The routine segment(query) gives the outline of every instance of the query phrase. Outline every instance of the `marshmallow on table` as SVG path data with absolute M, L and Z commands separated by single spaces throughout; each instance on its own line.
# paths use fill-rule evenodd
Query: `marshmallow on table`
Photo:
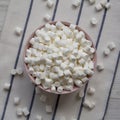
M 10 89 L 10 85 L 11 87 L 10 83 L 5 83 L 4 85 L 4 89 L 5 91 L 9 91 Z
M 46 105 L 46 112 L 48 113 L 52 113 L 52 106 L 50 105 Z
M 89 2 L 91 5 L 95 3 L 97 1 L 95 0 L 89 0 Z
M 95 8 L 97 11 L 101 11 L 103 8 L 103 6 L 99 3 L 97 4 L 96 4 Z
M 48 14 L 47 13 L 44 17 L 44 20 L 47 22 L 51 20 L 51 16 Z
M 92 95 L 95 93 L 95 88 L 91 87 L 89 87 L 87 91 L 87 94 Z
M 98 22 L 96 18 L 93 17 L 90 22 L 91 22 L 92 25 L 97 25 Z
M 23 73 L 23 69 L 22 68 L 18 68 L 17 67 L 16 72 L 18 75 L 22 75 Z
M 53 0 L 47 0 L 47 6 L 48 8 L 52 8 L 54 4 Z
M 79 5 L 81 4 L 80 0 L 73 0 L 72 5 L 75 7 L 81 6 Z
M 105 48 L 103 52 L 104 55 L 107 56 L 110 54 L 110 50 L 107 48 Z
M 38 115 L 37 114 L 35 120 L 43 120 L 42 116 Z
M 107 9 L 110 9 L 111 7 L 111 3 L 109 2 L 108 1 L 105 5 L 106 10 Z
M 98 71 L 100 71 L 104 70 L 104 66 L 103 63 L 98 63 L 96 68 L 97 68 Z
M 22 110 L 24 116 L 28 116 L 29 115 L 29 111 L 27 107 L 24 107 Z
M 22 34 L 23 30 L 22 28 L 18 27 L 16 27 L 15 29 L 15 33 L 18 37 L 19 36 Z
M 22 108 L 17 108 L 16 113 L 17 116 L 20 117 L 24 114 L 23 113 Z
M 109 42 L 107 47 L 112 51 L 113 50 L 117 47 L 116 46 L 114 42 Z
M 79 97 L 77 98 L 81 98 L 84 97 L 84 92 L 85 91 L 81 90 L 79 91 L 77 96 Z
M 11 75 L 16 75 L 17 73 L 16 69 L 11 69 L 11 73 L 10 71 Z
M 20 103 L 20 98 L 18 97 L 14 97 L 14 105 L 19 105 Z

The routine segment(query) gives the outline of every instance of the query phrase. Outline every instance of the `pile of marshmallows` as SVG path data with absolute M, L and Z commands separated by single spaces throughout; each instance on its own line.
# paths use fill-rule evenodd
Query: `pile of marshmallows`
M 71 25 L 66 25 L 63 23 L 58 21 L 54 24 L 51 24 L 47 23 L 43 28 L 39 29 L 36 30 L 35 33 L 34 37 L 30 39 L 29 43 L 30 45 L 26 51 L 26 53 L 24 61 L 26 64 L 31 75 L 35 80 L 35 84 L 37 85 L 41 85 L 44 89 L 48 89 L 52 91 L 50 92 L 58 92 L 60 93 L 64 91 L 71 91 L 76 87 L 82 87 L 85 82 L 88 81 L 89 76 L 93 75 L 94 71 L 93 72 L 94 66 L 94 61 L 93 61 L 95 50 L 92 45 L 92 42 L 86 38 L 85 33 L 76 29 L 76 25 L 70 24 Z

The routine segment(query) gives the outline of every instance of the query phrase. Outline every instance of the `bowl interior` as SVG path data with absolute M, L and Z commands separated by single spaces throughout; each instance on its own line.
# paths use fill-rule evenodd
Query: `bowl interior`
M 79 88 L 80 90 L 80 87 L 74 86 L 73 90 L 71 91 L 65 91 L 65 89 L 62 93 L 55 91 L 57 92 L 53 92 L 49 89 L 45 89 L 40 85 L 36 85 L 42 90 L 50 93 L 59 94 L 66 94 L 74 92 L 78 90 Z M 38 27 L 31 35 L 28 40 L 25 46 L 24 55 L 24 59 L 26 56 L 26 50 L 30 47 L 31 47 L 30 43 L 29 42 L 31 39 L 32 38 L 35 36 L 35 31 L 38 29 L 40 29 L 44 27 L 46 25 L 41 25 L 43 26 Z M 25 69 L 31 81 L 35 84 L 35 78 L 29 73 L 28 69 L 28 65 L 24 62 Z M 78 26 L 76 26 L 76 29 L 79 31 L 83 31 L 85 34 L 85 38 L 88 40 L 92 41 L 89 35 L 82 29 Z M 94 65 L 94 69 L 95 71 L 96 59 L 96 53 L 95 51 L 93 59 Z M 65 26 L 69 26 L 70 24 L 70 23 L 62 21 L 61 21 Z M 54 24 L 55 25 L 57 21 L 52 21 L 54 22 L 50 22 L 50 24 Z M 95 48 L 93 44 L 93 41 L 92 43 L 92 47 Z M 91 76 L 88 76 L 89 79 Z

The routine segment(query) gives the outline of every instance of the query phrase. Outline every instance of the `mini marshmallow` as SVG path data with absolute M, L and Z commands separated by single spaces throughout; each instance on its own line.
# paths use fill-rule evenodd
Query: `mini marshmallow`
M 94 74 L 94 71 L 88 68 L 89 69 L 84 69 L 84 71 L 87 75 L 91 75 L 90 76 Z
M 47 98 L 47 96 L 43 94 L 40 96 L 40 101 L 42 102 L 46 102 Z
M 85 77 L 80 80 L 84 83 L 86 83 L 89 79 L 87 77 Z
M 52 113 L 52 106 L 50 105 L 46 105 L 46 112 L 48 113 Z
M 73 70 L 74 66 L 73 62 L 72 64 L 71 62 L 68 66 L 70 70 Z
M 35 119 L 36 120 L 43 120 L 42 116 L 38 115 L 37 115 Z
M 24 116 L 28 116 L 30 114 L 28 108 L 26 107 L 25 106 L 22 110 Z
M 93 61 L 90 61 L 88 64 L 88 66 L 90 69 L 94 69 L 94 65 Z
M 53 81 L 54 80 L 46 78 L 45 81 L 44 85 L 45 84 L 49 89 L 51 85 L 52 85 Z
M 79 5 L 81 4 L 80 0 L 73 0 L 72 6 L 73 5 L 75 7 L 81 6 Z
M 6 91 L 9 91 L 10 89 L 10 85 L 11 87 L 10 83 L 5 83 L 4 86 L 4 88 L 2 88 Z
M 51 0 L 47 0 L 47 6 L 48 8 L 52 8 L 54 4 L 55 3 Z
M 50 78 L 54 80 L 58 79 L 59 78 L 57 74 L 56 73 L 52 73 L 52 71 L 49 75 Z
M 24 114 L 23 113 L 22 108 L 17 108 L 16 113 L 17 116 L 20 117 Z
M 83 85 L 81 81 L 79 80 L 75 80 L 74 82 L 76 86 L 81 87 Z
M 63 87 L 61 86 L 60 85 L 57 89 L 58 92 L 62 93 L 63 91 Z
M 83 104 L 84 106 L 85 107 L 91 109 L 93 109 L 95 106 L 95 102 L 94 101 L 90 101 L 86 99 Z
M 71 23 L 69 27 L 71 30 L 75 30 L 76 26 L 77 25 L 72 24 Z
M 65 70 L 64 73 L 65 76 L 70 76 L 71 74 L 70 70 Z
M 57 22 L 56 23 L 56 27 L 59 29 L 61 29 L 64 25 L 59 21 Z
M 15 29 L 15 33 L 18 37 L 19 36 L 22 34 L 23 30 L 22 28 L 18 27 L 16 27 Z
M 91 87 L 89 87 L 87 91 L 87 94 L 92 95 L 95 93 L 95 88 Z
M 54 86 L 59 87 L 60 86 L 60 82 L 56 81 L 54 84 Z
M 79 91 L 77 96 L 79 97 L 77 98 L 81 98 L 84 97 L 84 92 L 85 91 L 81 90 Z
M 92 25 L 97 25 L 98 22 L 96 18 L 93 17 L 90 22 L 91 22 Z
M 111 51 L 115 49 L 116 47 L 115 43 L 113 42 L 108 43 L 108 46 L 107 46 Z
M 41 84 L 41 80 L 38 78 L 36 78 L 35 81 L 36 85 L 40 85 Z
M 11 75 L 16 75 L 17 72 L 16 69 L 11 69 L 11 73 L 10 71 Z
M 89 2 L 91 5 L 95 3 L 97 1 L 95 0 L 89 0 Z
M 107 10 L 111 8 L 111 3 L 109 2 L 108 1 L 105 5 L 105 7 Z
M 104 8 L 107 3 L 107 0 L 101 0 L 100 3 Z
M 47 22 L 51 20 L 51 16 L 48 14 L 47 13 L 44 17 L 44 20 Z
M 68 91 L 72 91 L 73 89 L 73 85 L 66 85 L 65 84 L 64 89 Z
M 104 70 L 104 66 L 103 63 L 98 63 L 96 68 L 97 68 L 98 71 L 100 71 Z
M 23 73 L 23 69 L 22 68 L 18 68 L 17 67 L 16 72 L 18 75 L 22 75 Z
M 18 97 L 14 97 L 14 105 L 19 105 L 20 103 L 20 98 Z
M 76 33 L 76 38 L 79 42 L 85 35 L 83 31 L 81 31 L 77 34 Z
M 64 76 L 64 74 L 62 70 L 59 70 L 58 75 L 60 77 Z
M 42 63 L 39 67 L 40 70 L 43 71 L 44 71 L 45 67 Z
M 56 88 L 53 84 L 51 87 L 51 91 L 54 92 L 56 92 Z
M 110 50 L 107 48 L 105 48 L 103 52 L 104 55 L 107 56 L 110 54 Z
M 97 4 L 96 4 L 95 8 L 97 11 L 101 11 L 103 8 L 101 4 L 99 3 Z
M 61 69 L 65 70 L 67 66 L 65 63 L 61 63 L 61 67 L 60 65 Z

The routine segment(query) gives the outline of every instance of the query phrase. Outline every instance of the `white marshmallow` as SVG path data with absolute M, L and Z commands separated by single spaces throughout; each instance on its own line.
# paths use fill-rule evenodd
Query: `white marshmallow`
M 92 25 L 97 25 L 98 22 L 96 18 L 92 17 L 94 18 L 91 18 L 91 21 L 90 21 Z
M 44 17 L 44 20 L 47 22 L 51 20 L 51 16 L 48 14 L 47 13 Z
M 95 3 L 97 1 L 95 0 L 89 0 L 89 2 L 91 5 Z
M 94 65 L 93 61 L 90 61 L 88 64 L 88 66 L 90 69 L 94 69 Z
M 60 85 L 57 89 L 58 92 L 62 93 L 63 91 L 63 87 L 61 86 Z
M 87 91 L 87 94 L 92 95 L 94 95 L 95 91 L 95 88 L 91 87 L 89 87 Z
M 71 74 L 70 70 L 64 70 L 64 75 L 66 76 L 70 76 L 72 73 Z
M 43 120 L 42 116 L 38 115 L 37 115 L 35 119 L 36 120 Z
M 116 47 L 115 43 L 114 42 L 110 42 L 109 44 L 108 42 L 108 47 L 111 51 L 115 49 Z
M 85 91 L 81 90 L 79 91 L 77 96 L 79 97 L 77 98 L 81 98 L 84 97 L 84 92 Z
M 64 74 L 62 70 L 59 70 L 58 75 L 60 77 L 64 76 Z
M 45 80 L 45 84 L 44 82 L 45 86 L 47 86 L 49 88 L 50 88 L 53 82 L 53 80 L 51 79 L 46 78 Z
M 81 31 L 77 33 L 76 36 L 77 41 L 80 41 L 85 35 L 83 31 Z
M 23 30 L 22 28 L 18 27 L 16 27 L 15 29 L 15 33 L 18 37 L 19 36 L 22 34 Z
M 18 75 L 22 75 L 23 73 L 23 69 L 22 68 L 18 68 L 17 67 L 16 72 Z
M 75 7 L 81 6 L 79 5 L 81 4 L 80 0 L 73 0 L 72 5 Z
M 73 85 L 66 85 L 65 84 L 64 89 L 68 91 L 72 91 L 73 89 Z
M 99 3 L 97 4 L 96 4 L 95 8 L 97 11 L 101 11 L 103 8 L 101 4 Z
M 53 84 L 51 87 L 51 91 L 54 92 L 56 92 L 56 88 Z
M 55 87 L 59 87 L 60 86 L 60 82 L 56 81 L 54 84 Z
M 9 91 L 10 89 L 10 85 L 11 87 L 10 83 L 5 83 L 4 86 L 4 88 L 2 88 L 6 91 Z
M 110 9 L 111 7 L 111 3 L 109 2 L 108 1 L 105 5 L 106 10 L 107 9 Z
M 20 98 L 18 97 L 14 97 L 14 105 L 19 105 L 20 103 Z
M 49 77 L 54 80 L 58 79 L 59 78 L 57 74 L 52 72 L 50 74 L 49 72 Z
M 24 116 L 28 116 L 30 114 L 28 108 L 26 107 L 25 106 L 22 110 Z
M 46 112 L 48 113 L 52 113 L 52 106 L 50 105 L 46 105 Z
M 55 3 L 51 0 L 47 0 L 47 6 L 48 8 L 52 8 L 54 4 Z
M 110 54 L 110 50 L 107 48 L 105 48 L 103 52 L 104 55 L 107 56 Z
M 43 94 L 40 96 L 40 101 L 42 102 L 46 102 L 47 98 L 47 96 Z
M 95 106 L 95 102 L 94 101 L 90 101 L 86 99 L 83 104 L 84 106 L 85 107 L 89 109 L 93 109 Z
M 68 66 L 64 63 L 61 63 L 61 67 L 60 65 L 61 69 L 65 70 L 67 67 Z
M 16 75 L 17 72 L 16 69 L 11 69 L 11 73 L 10 71 L 11 75 Z
M 86 83 L 89 79 L 87 77 L 85 77 L 80 80 L 84 83 Z
M 83 86 L 82 82 L 79 80 L 75 80 L 74 82 L 76 86 L 81 87 Z
M 97 68 L 98 71 L 100 71 L 104 70 L 104 66 L 103 63 L 98 63 L 96 68 Z
M 71 30 L 75 30 L 76 26 L 77 25 L 72 24 L 71 23 L 69 27 Z
M 59 29 L 61 29 L 64 25 L 59 21 L 57 22 L 56 23 L 56 27 Z
M 16 113 L 17 116 L 20 117 L 24 114 L 23 113 L 22 108 L 17 108 Z
M 35 81 L 36 85 L 40 85 L 41 84 L 41 80 L 38 78 L 36 78 Z
M 107 0 L 101 0 L 100 3 L 104 8 L 107 2 Z

